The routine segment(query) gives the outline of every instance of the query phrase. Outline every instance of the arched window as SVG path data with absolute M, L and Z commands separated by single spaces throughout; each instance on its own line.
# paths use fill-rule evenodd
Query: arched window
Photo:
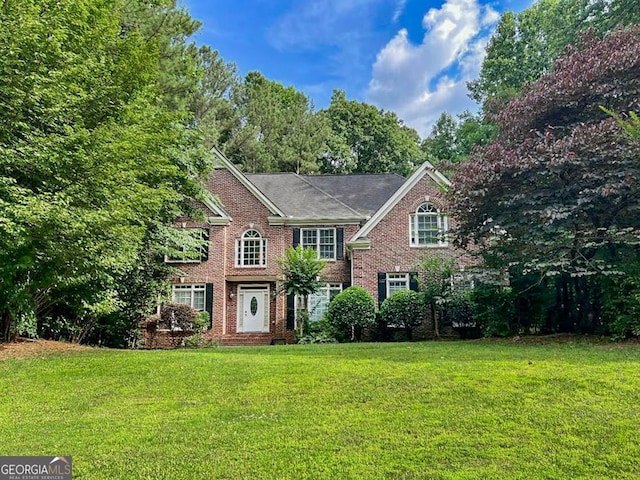
M 258 231 L 252 229 L 244 232 L 244 233 L 240 239 L 236 240 L 236 266 L 241 267 L 262 267 L 266 266 L 266 254 L 267 242 Z
M 428 203 L 422 203 L 410 217 L 410 242 L 411 246 L 444 246 L 447 244 L 446 239 L 446 234 L 448 227 L 448 221 L 446 216 L 435 205 Z

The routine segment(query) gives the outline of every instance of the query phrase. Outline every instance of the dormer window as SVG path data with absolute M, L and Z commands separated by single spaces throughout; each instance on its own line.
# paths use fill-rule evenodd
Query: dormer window
M 245 231 L 241 238 L 236 240 L 236 267 L 266 267 L 266 256 L 267 242 L 257 230 L 251 229 L 246 231 Z
M 437 207 L 430 203 L 423 203 L 416 209 L 415 213 L 410 216 L 410 244 L 412 247 L 437 246 L 447 246 L 446 234 L 448 229 L 448 220 L 445 214 L 440 211 Z

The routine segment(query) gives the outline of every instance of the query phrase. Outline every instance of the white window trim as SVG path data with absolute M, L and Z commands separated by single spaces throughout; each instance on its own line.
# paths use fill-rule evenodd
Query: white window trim
M 316 294 L 320 293 L 320 291 L 324 291 L 326 300 L 331 301 L 331 291 L 338 290 L 342 292 L 343 288 L 343 284 L 339 282 L 327 282 L 322 286 Z M 295 315 L 296 321 L 298 316 L 298 305 L 299 299 L 297 296 L 295 299 Z M 310 316 L 312 314 L 311 307 L 311 294 L 309 297 L 309 303 L 307 306 L 307 311 Z M 315 320 L 309 320 L 312 321 L 317 321 Z
M 199 311 L 206 311 L 206 284 L 194 283 L 196 284 L 176 284 L 172 285 L 172 303 L 183 303 L 181 302 L 175 302 L 175 292 L 178 290 L 185 291 L 189 291 L 191 295 L 191 299 L 190 304 L 185 304 Z M 204 308 L 202 309 L 196 308 L 194 305 L 194 294 L 196 291 L 204 293 Z
M 319 227 L 317 228 L 300 228 L 300 243 L 303 248 L 309 247 L 313 246 L 304 243 L 304 231 L 316 231 L 316 241 L 315 248 L 318 260 L 333 261 L 337 261 L 337 229 L 334 227 L 323 228 Z M 320 257 L 320 230 L 333 230 L 333 257 Z
M 440 248 L 448 246 L 448 217 L 434 205 L 428 202 L 424 202 L 416 208 L 416 209 L 409 217 L 409 235 L 410 247 L 415 248 Z M 438 241 L 434 243 L 420 244 L 418 240 L 418 217 L 425 214 L 420 214 L 416 211 L 424 204 L 428 204 L 436 209 L 436 215 L 438 231 L 443 233 L 438 240 Z
M 400 275 L 404 278 L 406 287 L 403 289 L 410 290 L 410 274 L 408 273 L 388 272 L 390 273 L 386 273 L 386 294 L 387 292 L 386 299 L 392 295 L 391 290 L 391 282 L 392 280 L 397 282 L 400 281 Z M 392 276 L 396 276 L 396 278 L 391 278 Z
M 242 236 L 235 241 L 235 268 L 267 268 L 268 246 L 268 239 L 263 236 L 257 229 L 249 229 L 243 232 Z M 259 264 L 251 265 L 243 265 L 243 261 L 245 253 L 245 234 L 250 231 L 255 231 L 261 236 L 259 237 L 260 243 L 260 250 L 259 254 L 261 258 Z M 253 239 L 258 241 L 258 236 Z

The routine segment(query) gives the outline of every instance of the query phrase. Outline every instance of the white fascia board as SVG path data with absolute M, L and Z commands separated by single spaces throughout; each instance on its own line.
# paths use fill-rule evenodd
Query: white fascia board
M 425 161 L 405 182 L 371 217 L 363 226 L 347 243 L 352 244 L 356 244 L 369 234 L 372 230 L 393 208 L 425 175 L 428 175 L 437 185 L 445 190 L 451 187 L 451 183 L 443 174 L 436 170 L 430 162 Z
M 217 202 L 214 195 L 207 191 L 208 195 L 203 201 L 206 207 L 210 209 L 213 213 L 217 214 L 217 217 L 209 217 L 209 219 L 216 218 L 226 219 L 229 222 L 231 218 L 223 209 Z
M 219 151 L 216 147 L 212 147 L 212 151 L 222 165 L 230 171 L 235 178 L 239 181 L 275 216 L 285 217 L 284 213 L 270 200 L 252 183 L 248 180 L 240 170 Z
M 207 222 L 211 225 L 220 225 L 224 226 L 229 224 L 230 223 L 232 219 L 229 217 L 208 217 Z
M 359 225 L 366 219 L 362 218 L 308 218 L 276 217 L 270 216 L 268 219 L 269 225 L 276 226 L 313 225 L 326 225 L 330 226 L 337 225 L 345 225 L 350 224 Z
M 371 240 L 368 238 L 362 238 L 356 241 L 351 241 L 347 242 L 347 248 L 350 250 L 369 250 L 371 247 Z

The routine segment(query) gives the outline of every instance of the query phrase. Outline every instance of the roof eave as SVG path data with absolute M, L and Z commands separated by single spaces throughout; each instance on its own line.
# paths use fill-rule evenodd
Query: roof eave
M 225 168 L 232 173 L 233 176 L 239 181 L 275 216 L 285 217 L 284 213 L 245 176 L 242 172 L 215 147 L 212 147 L 212 151 Z
M 378 209 L 362 227 L 347 243 L 356 243 L 365 239 L 371 231 L 395 206 L 426 174 L 441 188 L 445 191 L 452 186 L 451 182 L 429 162 L 425 161 L 387 201 Z
M 274 226 L 316 225 L 343 225 L 350 224 L 359 225 L 367 219 L 363 217 L 327 218 L 329 217 L 321 218 L 297 217 L 283 217 L 272 216 L 268 217 L 269 225 Z

